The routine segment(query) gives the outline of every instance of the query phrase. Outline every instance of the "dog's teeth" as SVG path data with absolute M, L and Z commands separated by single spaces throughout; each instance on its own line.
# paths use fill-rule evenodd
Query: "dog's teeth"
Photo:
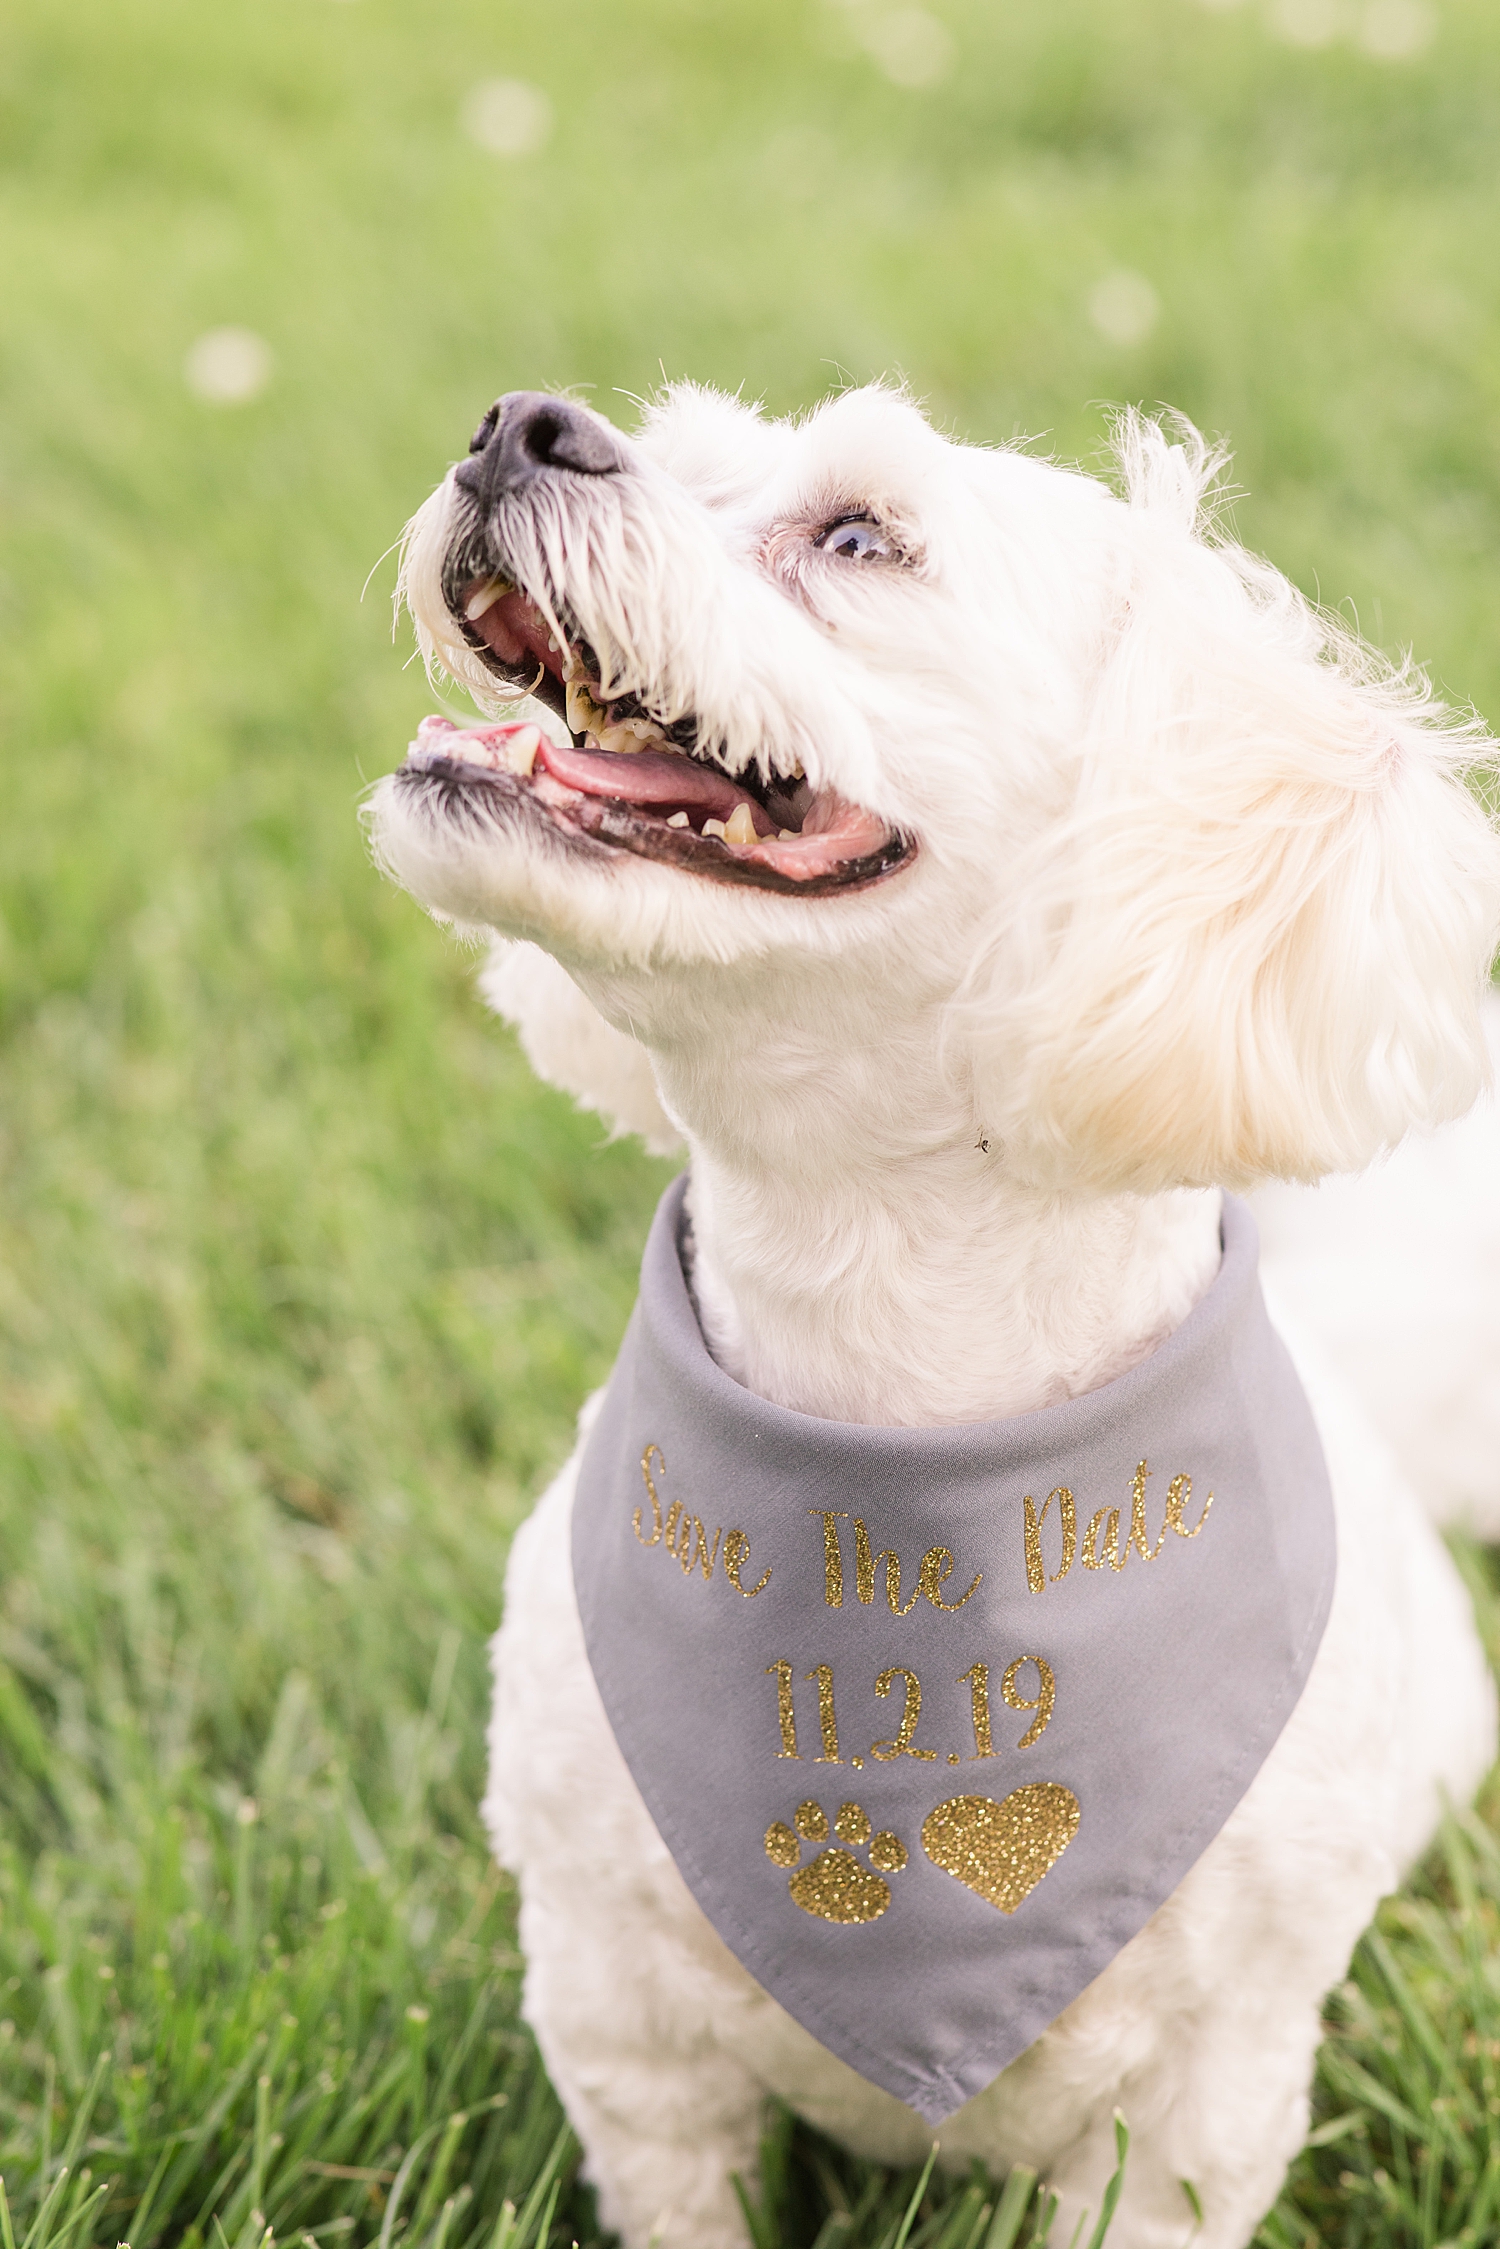
M 689 815 L 684 811 L 679 810 L 668 817 L 666 824 L 669 828 L 678 829 L 687 828 L 690 824 Z
M 628 723 L 604 727 L 599 736 L 599 747 L 614 754 L 638 755 L 646 745 L 633 728 Z
M 509 736 L 505 745 L 505 759 L 509 770 L 519 777 L 529 777 L 533 771 L 542 741 L 541 730 L 535 726 L 523 726 Z
M 742 847 L 754 844 L 759 840 L 748 803 L 742 801 L 735 809 L 722 831 L 724 838 L 729 844 Z
M 565 688 L 565 705 L 567 724 L 573 733 L 598 733 L 607 722 L 607 714 L 592 698 L 585 687 L 578 681 L 570 681 Z
M 795 840 L 799 832 L 783 828 L 778 831 L 778 840 Z
M 789 770 L 787 777 L 795 781 L 801 781 L 805 779 L 805 772 L 802 764 L 799 759 Z
M 722 839 L 726 838 L 726 828 L 725 823 L 716 819 L 711 818 L 704 821 L 701 833 L 705 836 L 712 836 Z
M 465 605 L 464 616 L 469 623 L 477 623 L 489 609 L 513 589 L 510 582 L 503 577 L 496 575 L 470 597 Z

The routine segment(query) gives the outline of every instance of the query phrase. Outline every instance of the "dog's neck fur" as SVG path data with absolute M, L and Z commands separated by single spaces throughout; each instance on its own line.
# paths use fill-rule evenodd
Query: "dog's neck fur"
M 1220 1260 L 1218 1192 L 1106 1197 L 1029 1188 L 1008 1174 L 1003 1148 L 979 1146 L 969 1100 L 942 1063 L 942 1005 L 919 1006 L 902 1025 L 873 993 L 862 1025 L 846 991 L 837 1017 L 799 1006 L 796 1021 L 732 1010 L 654 1055 L 663 1093 L 691 1146 L 692 1284 L 709 1347 L 723 1368 L 756 1394 L 821 1418 L 877 1424 L 932 1425 L 1003 1418 L 1094 1389 L 1136 1363 L 1177 1326 L 1211 1282 Z

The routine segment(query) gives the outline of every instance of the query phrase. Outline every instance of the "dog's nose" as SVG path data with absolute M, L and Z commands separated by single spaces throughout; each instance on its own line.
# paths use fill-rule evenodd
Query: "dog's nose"
M 490 408 L 472 438 L 469 457 L 455 470 L 455 482 L 486 506 L 542 476 L 564 471 L 578 475 L 601 476 L 618 472 L 624 464 L 620 451 L 594 417 L 568 400 L 547 394 L 521 392 L 506 395 Z

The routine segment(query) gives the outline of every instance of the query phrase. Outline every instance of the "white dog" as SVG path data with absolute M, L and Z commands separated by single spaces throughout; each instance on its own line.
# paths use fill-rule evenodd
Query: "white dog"
M 441 920 L 503 936 L 486 981 L 539 1070 L 654 1146 L 689 1148 L 691 1291 L 712 1359 L 749 1393 L 825 1421 L 918 1428 L 1006 1419 L 1091 1392 L 1152 1356 L 1219 1271 L 1221 1190 L 1357 1170 L 1412 1131 L 1464 1111 L 1486 1076 L 1478 1003 L 1496 937 L 1500 851 L 1461 774 L 1484 745 L 1203 520 L 1217 464 L 1193 434 L 1127 418 L 1119 434 L 1123 493 L 1023 453 L 951 444 L 889 390 L 850 392 L 796 423 L 679 387 L 627 438 L 573 402 L 523 393 L 501 402 L 411 528 L 403 584 L 425 653 L 511 724 L 464 729 L 433 719 L 374 801 L 379 858 Z M 1432 1836 L 1444 1796 L 1468 1798 L 1495 1750 L 1494 1694 L 1456 1571 L 1361 1407 L 1312 1347 L 1297 1352 L 1333 1480 L 1340 1562 L 1330 1618 L 1301 1701 L 1234 1812 L 1170 1898 L 1023 2055 L 941 2126 L 944 2163 L 1033 2164 L 1062 2196 L 1061 2240 L 1108 2179 L 1117 2106 L 1134 2132 L 1117 2249 L 1177 2249 L 1193 2228 L 1182 2180 L 1201 2197 L 1203 2249 L 1245 2244 L 1305 2134 L 1321 2003 L 1379 1899 Z M 748 1974 L 697 1907 L 625 1767 L 586 1657 L 569 1559 L 576 1456 L 517 1538 L 507 1584 L 486 1818 L 520 1889 L 528 2017 L 585 2149 L 604 2219 L 632 2248 L 725 2249 L 744 2240 L 729 2175 L 753 2173 L 764 2096 L 772 2092 L 851 2148 L 891 2162 L 921 2159 L 932 2129 L 812 2038 Z

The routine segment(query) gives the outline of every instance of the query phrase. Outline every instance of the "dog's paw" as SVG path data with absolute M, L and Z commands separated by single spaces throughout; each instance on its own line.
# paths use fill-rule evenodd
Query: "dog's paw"
M 818 1802 L 807 1800 L 797 1806 L 792 1827 L 778 1820 L 767 1829 L 764 1840 L 766 1855 L 779 1867 L 794 1868 L 788 1883 L 790 1897 L 803 1911 L 833 1923 L 854 1924 L 872 1922 L 885 1912 L 893 1894 L 882 1875 L 902 1871 L 909 1861 L 906 1846 L 888 1829 L 872 1834 L 872 1823 L 862 1807 L 850 1801 L 841 1805 L 831 1827 L 840 1844 L 860 1849 L 867 1845 L 870 1867 L 863 1866 L 848 1847 L 823 1849 L 807 1866 L 799 1865 L 804 1843 L 824 1843 L 830 1834 L 829 1820 Z

